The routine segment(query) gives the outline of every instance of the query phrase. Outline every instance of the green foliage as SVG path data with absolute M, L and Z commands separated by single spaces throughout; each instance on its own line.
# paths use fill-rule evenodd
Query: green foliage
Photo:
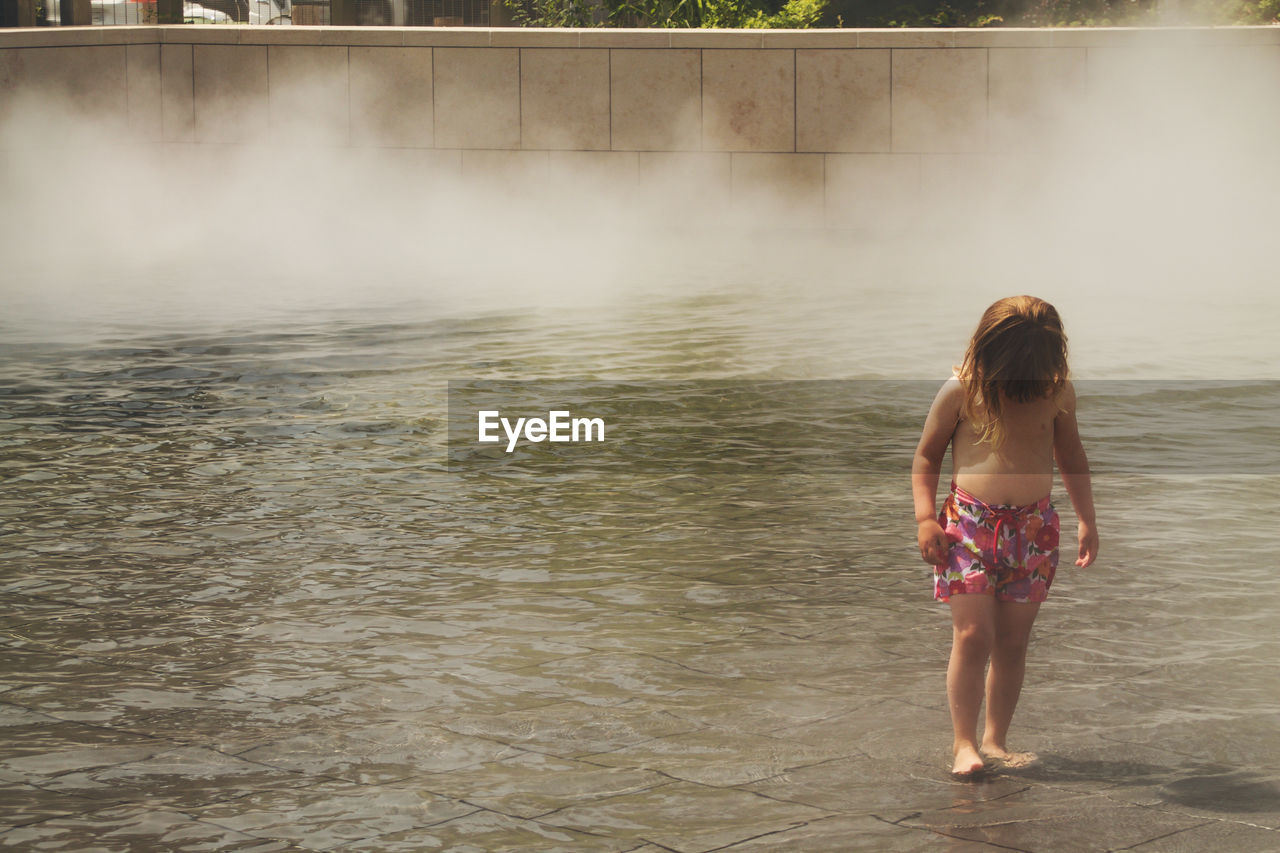
M 703 7 L 713 4 L 715 0 L 603 0 L 609 8 L 608 17 L 610 22 L 624 26 L 658 27 L 662 28 L 699 27 L 709 10 Z M 725 6 L 741 0 L 726 0 Z
M 753 15 L 745 20 L 741 26 L 749 28 L 776 28 L 795 29 L 810 28 L 816 26 L 826 7 L 828 0 L 788 0 L 780 10 L 772 14 L 767 14 L 762 10 L 756 10 Z
M 595 11 L 598 7 L 589 0 L 532 0 L 504 0 L 504 4 L 511 12 L 513 22 L 519 26 L 536 27 L 589 27 L 595 25 Z
M 1261 24 L 1280 23 L 1280 0 L 1261 0 L 1255 3 L 1246 3 L 1249 17 L 1244 18 L 1243 22 Z
M 1280 23 L 1280 0 L 831 0 L 830 12 L 832 19 L 847 27 L 1025 26 L 1117 26 L 1267 24 Z
M 1193 8 L 1200 9 L 1207 7 L 1211 19 L 1206 23 L 1230 23 L 1252 25 L 1263 25 L 1280 23 L 1280 0 L 1223 0 L 1217 3 L 1211 3 L 1206 0 L 1193 4 Z
M 561 27 L 570 26 L 592 26 L 602 19 L 615 26 L 682 28 L 803 28 L 816 26 L 830 0 L 697 0 L 602 0 L 598 3 L 584 3 L 580 0 L 503 0 L 512 13 L 514 22 L 523 26 Z
M 893 5 L 881 4 L 869 11 L 864 4 L 846 4 L 841 11 L 846 26 L 913 27 L 982 27 L 1002 25 L 1007 19 L 1012 2 L 1008 0 L 896 0 Z M 870 16 L 862 17 L 857 13 L 871 11 Z M 856 12 L 850 15 L 851 6 Z
M 1280 0 L 1182 0 L 1176 4 L 1157 0 L 1041 0 L 1029 7 L 1021 19 L 1022 24 L 1040 26 L 1120 26 L 1169 25 L 1206 26 L 1240 24 L 1266 24 L 1280 22 Z
M 579 27 L 594 26 L 741 28 L 806 28 L 818 26 L 875 27 L 1121 26 L 1135 26 L 1177 23 L 1187 25 L 1280 24 L 1280 0 L 502 0 L 512 12 L 515 23 L 525 26 Z

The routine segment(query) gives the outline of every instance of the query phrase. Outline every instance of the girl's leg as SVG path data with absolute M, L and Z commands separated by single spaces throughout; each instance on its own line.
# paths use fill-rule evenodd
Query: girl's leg
M 1033 625 L 1040 607 L 1038 602 L 1021 603 L 1004 601 L 995 603 L 994 624 L 994 641 L 989 672 L 986 681 L 986 715 L 982 749 L 983 754 L 1009 761 L 1031 760 L 1033 755 L 1009 753 L 1006 746 L 1007 733 L 1018 701 L 1024 677 L 1028 645 Z
M 983 768 L 983 760 L 977 744 L 977 723 L 983 696 L 983 677 L 994 639 L 996 603 L 992 594 L 959 594 L 949 599 L 953 618 L 953 641 L 947 675 L 947 689 L 953 728 L 953 774 L 967 776 Z

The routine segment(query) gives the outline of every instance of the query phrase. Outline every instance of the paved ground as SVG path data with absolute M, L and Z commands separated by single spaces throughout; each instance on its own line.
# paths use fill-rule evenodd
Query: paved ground
M 1022 710 L 1024 738 L 1044 755 L 1039 767 L 960 784 L 945 777 L 947 718 L 940 691 L 945 622 L 926 605 L 903 615 L 911 630 L 877 638 L 857 626 L 877 623 L 854 585 L 761 582 L 751 577 L 676 578 L 668 573 L 592 584 L 589 569 L 557 583 L 558 593 L 532 593 L 515 578 L 501 598 L 490 586 L 442 585 L 430 606 L 398 598 L 395 572 L 375 579 L 331 569 L 273 589 L 271 600 L 239 596 L 251 573 L 182 580 L 183 598 L 163 580 L 110 583 L 100 572 L 11 580 L 6 585 L 0 704 L 0 844 L 31 850 L 394 850 L 527 851 L 999 850 L 1272 851 L 1280 848 L 1280 789 L 1276 774 L 1235 744 L 1275 740 L 1265 721 L 1193 743 L 1218 728 L 1178 715 L 1143 713 L 1148 724 L 1096 736 L 1096 726 L 1071 724 L 1097 707 L 1143 706 L 1122 682 L 1082 696 L 1078 678 L 1055 681 L 1051 654 L 1043 652 Z

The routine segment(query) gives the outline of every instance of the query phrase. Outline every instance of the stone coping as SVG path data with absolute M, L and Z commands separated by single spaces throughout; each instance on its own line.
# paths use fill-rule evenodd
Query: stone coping
M 676 48 L 865 48 L 1078 47 L 1209 45 L 1280 45 L 1280 26 L 1155 28 L 843 29 L 771 30 L 475 28 L 359 27 L 299 27 L 204 25 L 173 25 L 165 26 L 112 26 L 0 29 L 0 48 L 147 44 L 341 45 L 362 46 Z

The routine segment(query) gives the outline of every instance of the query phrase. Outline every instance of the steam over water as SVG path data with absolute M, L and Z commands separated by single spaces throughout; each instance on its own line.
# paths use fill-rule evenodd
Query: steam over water
M 1028 746 L 1060 756 L 1049 777 L 1082 782 L 1096 773 L 1156 787 L 1156 801 L 1176 801 L 1169 774 L 1258 773 L 1279 761 L 1276 610 L 1280 609 L 1276 389 L 1280 303 L 1272 241 L 1280 188 L 1273 153 L 1261 158 L 1255 111 L 1243 122 L 1171 139 L 1134 120 L 1083 134 L 1030 183 L 993 174 L 988 193 L 903 201 L 892 228 L 818 233 L 794 228 L 767 208 L 693 211 L 687 221 L 561 189 L 551 196 L 440 180 L 399 160 L 367 163 L 359 152 L 313 152 L 292 163 L 186 148 L 165 153 L 158 167 L 125 148 L 36 173 L 13 148 L 0 163 L 4 260 L 0 327 L 0 499 L 8 649 L 30 673 L 74 664 L 90 673 L 219 684 L 337 716 L 307 723 L 330 733 L 400 713 L 443 726 L 515 709 L 531 697 L 597 706 L 661 702 L 701 726 L 708 694 L 754 715 L 777 697 L 707 692 L 707 673 L 758 675 L 759 661 L 790 654 L 797 674 L 782 690 L 818 681 L 827 700 L 861 708 L 857 739 L 873 757 L 912 742 L 910 761 L 941 768 L 947 733 L 942 676 L 950 630 L 913 543 L 907 466 L 926 408 L 903 404 L 860 413 L 857 421 L 810 422 L 808 409 L 738 411 L 775 437 L 859 437 L 903 454 L 900 471 L 760 465 L 710 475 L 692 446 L 682 467 L 603 476 L 564 467 L 446 470 L 448 380 L 942 380 L 958 360 L 981 310 L 999 295 L 1034 292 L 1062 310 L 1077 379 L 1134 383 L 1081 401 L 1080 428 L 1096 459 L 1101 558 L 1086 572 L 1068 565 L 1074 518 L 1062 491 L 1064 562 L 1038 628 L 1018 721 Z M 25 709 L 78 714 L 77 700 L 16 673 L 4 695 Z M 251 733 L 242 718 L 226 719 L 230 753 L 260 747 L 293 725 L 264 712 Z M 159 720 L 171 707 L 138 708 L 109 695 L 86 719 L 110 725 Z M 674 381 L 653 417 L 699 405 Z M 902 731 L 902 702 L 925 708 L 933 729 Z M 1142 757 L 1103 767 L 1115 743 Z M 1110 148 L 1103 141 L 1136 134 L 1142 145 Z M 1275 796 L 1241 806 L 1274 814 Z M 1228 391 L 1206 391 L 1202 380 L 1230 380 Z M 1230 432 L 1232 464 L 1216 451 Z M 1164 458 L 1150 448 L 1176 432 Z

